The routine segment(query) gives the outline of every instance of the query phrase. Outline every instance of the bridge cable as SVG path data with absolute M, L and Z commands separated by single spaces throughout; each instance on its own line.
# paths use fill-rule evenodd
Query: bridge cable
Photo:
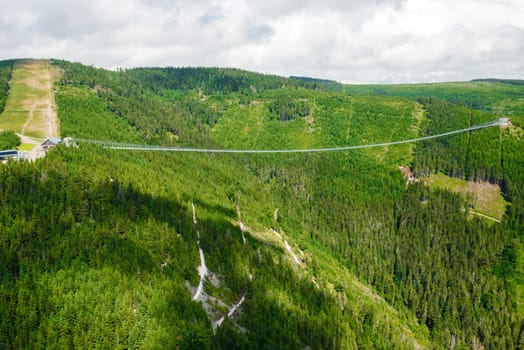
M 508 125 L 507 121 L 502 118 L 493 121 L 477 125 L 462 129 L 450 131 L 438 134 L 425 136 L 411 139 L 402 140 L 371 144 L 367 144 L 322 148 L 298 149 L 218 149 L 196 148 L 172 147 L 149 145 L 130 144 L 107 141 L 94 140 L 77 138 L 71 138 L 72 141 L 96 144 L 108 149 L 138 151 L 180 152 L 207 153 L 248 153 L 252 154 L 273 153 L 304 153 L 327 152 L 341 151 L 372 148 L 409 143 L 413 143 L 426 140 L 439 138 L 466 132 L 494 126 Z

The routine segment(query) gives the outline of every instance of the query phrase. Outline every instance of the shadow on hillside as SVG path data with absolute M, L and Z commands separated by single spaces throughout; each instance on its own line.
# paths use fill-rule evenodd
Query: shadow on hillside
M 160 271 L 160 249 L 172 253 L 166 255 L 175 255 L 186 264 L 185 278 L 197 276 L 194 265 L 198 260 L 196 228 L 192 220 L 191 202 L 185 203 L 163 197 L 157 197 L 142 193 L 129 185 L 122 185 L 113 180 L 101 183 L 51 175 L 43 177 L 36 171 L 0 178 L 0 198 L 4 199 L 3 218 L 0 218 L 0 225 L 17 227 L 5 233 L 4 239 L 8 244 L 7 249 L 0 259 L 0 272 L 2 276 L 16 278 L 28 267 L 32 270 L 49 271 L 67 268 L 78 263 L 97 268 L 107 265 L 113 266 L 125 273 L 135 274 L 139 271 Z M 198 226 L 202 239 L 217 245 L 215 262 L 229 253 L 233 247 L 223 243 L 221 232 L 234 232 L 239 230 L 229 222 L 234 211 L 196 199 L 195 206 L 202 208 L 202 217 L 198 217 Z M 219 219 L 210 219 L 206 212 L 220 212 Z M 16 224 L 12 221 L 29 223 L 26 225 Z
M 21 165 L 9 173 L 0 171 L 0 198 L 4 204 L 0 222 L 0 227 L 17 227 L 4 232 L 0 239 L 0 260 L 0 282 L 13 286 L 14 292 L 4 300 L 14 310 L 18 306 L 16 279 L 38 281 L 39 274 L 64 270 L 71 274 L 72 288 L 78 288 L 74 278 L 76 273 L 85 269 L 109 267 L 129 276 L 147 281 L 146 272 L 160 274 L 172 281 L 176 291 L 186 292 L 182 279 L 192 280 L 193 286 L 197 275 L 198 255 L 196 229 L 201 233 L 201 245 L 206 255 L 206 263 L 212 271 L 219 274 L 220 281 L 231 296 L 232 300 L 245 293 L 248 299 L 239 314 L 246 329 L 255 333 L 260 329 L 267 329 L 252 341 L 258 347 L 270 337 L 275 348 L 289 343 L 284 326 L 291 324 L 294 329 L 302 329 L 306 344 L 314 341 L 326 345 L 330 337 L 321 324 L 314 324 L 299 318 L 295 308 L 288 309 L 282 306 L 278 299 L 268 297 L 268 290 L 276 288 L 289 295 L 304 295 L 302 307 L 316 314 L 321 306 L 328 305 L 324 295 L 309 282 L 295 276 L 292 268 L 276 263 L 266 246 L 249 238 L 244 245 L 239 228 L 230 223 L 233 211 L 200 200 L 196 201 L 198 223 L 196 228 L 193 222 L 191 203 L 142 193 L 131 186 L 108 180 L 101 183 L 87 178 L 64 176 L 57 173 L 44 176 L 35 168 Z M 173 250 L 169 267 L 162 269 L 160 265 L 165 257 L 158 254 L 154 247 L 163 245 Z M 202 308 L 198 305 L 190 302 L 190 295 L 184 294 L 187 302 L 178 314 L 193 315 Z M 176 292 L 166 291 L 167 295 L 173 295 L 172 299 L 181 298 Z M 306 334 L 315 334 L 323 339 L 308 338 Z M 37 302 L 47 307 L 48 302 L 45 298 Z M 248 279 L 246 271 L 251 271 L 253 280 Z M 303 344 L 293 340 L 293 346 Z M 179 276 L 170 276 L 168 270 Z M 95 279 L 89 283 L 99 283 Z M 216 211 L 221 215 L 212 215 Z
M 193 201 L 196 207 L 204 208 L 206 210 L 210 212 L 214 212 L 223 214 L 224 217 L 234 218 L 236 217 L 236 213 L 233 209 L 229 209 L 224 207 L 220 205 L 212 204 L 210 204 L 198 198 L 193 199 Z

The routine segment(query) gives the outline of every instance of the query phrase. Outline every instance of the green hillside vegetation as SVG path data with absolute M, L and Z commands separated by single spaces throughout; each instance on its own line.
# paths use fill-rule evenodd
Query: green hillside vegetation
M 340 92 L 343 91 L 343 84 L 333 80 L 321 79 L 309 77 L 297 76 L 292 76 L 289 78 L 307 82 L 314 83 L 325 89 L 332 91 L 336 91 Z
M 503 79 L 490 78 L 486 79 L 475 79 L 471 81 L 474 82 L 486 82 L 499 83 L 503 83 L 515 85 L 524 85 L 524 80 L 518 79 Z
M 10 60 L 5 61 L 0 61 L 0 115 L 4 110 L 6 101 L 9 95 L 9 83 L 11 78 L 14 61 Z M 0 129 L 0 150 L 15 149 L 21 144 L 20 139 L 13 131 L 8 129 L 4 130 Z
M 6 131 L 0 131 L 0 150 L 5 150 L 16 149 L 21 143 L 20 137 L 10 130 Z
M 345 86 L 345 91 L 354 95 L 389 96 L 403 96 L 422 102 L 429 117 L 422 134 L 435 133 L 449 126 L 469 125 L 502 116 L 510 116 L 513 126 L 499 132 L 494 129 L 486 129 L 474 134 L 485 137 L 460 136 L 449 139 L 427 141 L 417 147 L 415 159 L 412 166 L 419 176 L 428 175 L 436 171 L 440 171 L 447 175 L 472 180 L 487 180 L 500 185 L 504 198 L 510 202 L 505 214 L 503 225 L 511 234 L 512 239 L 507 243 L 508 247 L 501 254 L 504 268 L 495 270 L 500 275 L 511 275 L 509 289 L 516 289 L 518 314 L 524 315 L 524 283 L 522 259 L 524 255 L 524 249 L 522 245 L 522 230 L 516 218 L 522 216 L 522 192 L 524 187 L 521 155 L 524 150 L 522 142 L 524 114 L 524 90 L 520 80 L 485 79 L 471 82 L 434 84 Z
M 449 83 L 425 84 L 385 85 L 344 85 L 344 91 L 353 95 L 370 95 L 401 96 L 416 99 L 423 97 L 439 99 L 466 106 L 470 108 L 483 110 L 491 112 L 501 116 L 508 116 L 521 118 L 524 114 L 524 92 L 521 84 L 510 84 L 500 80 L 482 80 L 478 81 Z
M 12 60 L 8 60 L 4 61 L 0 61 L 0 113 L 3 112 L 8 95 L 9 91 L 9 82 L 11 78 L 13 62 Z
M 425 143 L 337 153 L 252 155 L 165 153 L 108 150 L 79 141 L 79 148 L 60 146 L 35 163 L 12 162 L 0 168 L 0 233 L 0 344 L 2 348 L 138 348 L 223 349 L 381 349 L 442 348 L 469 349 L 476 343 L 490 349 L 523 347 L 522 280 L 522 241 L 524 204 L 522 164 L 523 144 L 512 129 L 491 128 Z M 55 92 L 62 136 L 147 144 L 244 149 L 308 148 L 378 143 L 436 133 L 495 119 L 490 111 L 479 111 L 434 99 L 358 95 L 329 91 L 317 83 L 262 75 L 231 69 L 199 68 L 140 68 L 113 72 L 63 61 L 53 62 L 64 71 Z M 398 165 L 411 165 L 417 174 L 443 172 L 451 176 L 486 180 L 499 184 L 505 199 L 510 203 L 500 224 L 489 224 L 481 218 L 470 219 L 464 211 L 465 199 L 447 190 L 429 188 L 419 182 L 407 186 Z M 216 277 L 203 283 L 208 304 L 191 300 L 199 282 L 199 240 L 207 265 Z M 214 323 L 244 296 L 246 300 L 235 315 L 213 330 Z
M 501 139 L 503 132 L 500 128 L 487 128 L 474 133 L 466 133 L 453 137 L 426 141 L 417 145 L 413 167 L 416 174 L 422 176 L 441 171 L 448 175 L 475 181 L 482 181 L 499 182 L 503 180 L 502 159 L 503 155 Z M 429 135 L 436 134 L 452 129 L 461 129 L 493 120 L 494 116 L 488 113 L 475 110 L 438 100 L 424 99 L 422 101 L 428 117 L 422 127 L 424 133 Z

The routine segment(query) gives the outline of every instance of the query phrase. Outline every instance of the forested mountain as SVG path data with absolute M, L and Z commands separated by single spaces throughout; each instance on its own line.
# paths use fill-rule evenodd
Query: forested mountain
M 471 81 L 474 82 L 484 82 L 503 83 L 517 85 L 524 85 L 524 80 L 520 79 L 502 79 L 490 78 L 488 79 L 475 79 Z
M 343 92 L 331 91 L 320 83 L 257 74 L 233 69 L 197 68 L 144 68 L 110 71 L 63 61 L 52 61 L 62 72 L 54 90 L 62 137 L 155 145 L 244 149 L 298 149 L 380 143 L 445 132 L 496 119 L 498 109 L 512 116 L 512 127 L 495 127 L 435 140 L 356 151 L 303 154 L 212 154 L 166 153 L 113 150 L 78 141 L 78 147 L 59 146 L 37 162 L 10 162 L 0 167 L 0 345 L 4 348 L 340 349 L 442 348 L 465 349 L 516 349 L 524 346 L 523 268 L 524 196 L 524 149 L 522 128 L 524 88 L 509 84 L 511 92 L 493 83 L 471 83 L 474 87 L 454 85 L 413 89 L 409 87 L 345 87 Z M 488 181 L 499 186 L 509 205 L 500 224 L 468 215 L 467 199 L 453 192 L 426 187 L 424 177 L 437 172 L 471 181 Z M 410 166 L 419 181 L 407 184 L 398 166 Z M 208 272 L 201 269 L 204 255 Z M 198 294 L 202 275 L 204 292 Z M 494 90 L 496 99 L 486 98 Z
M 417 84 L 395 85 L 345 85 L 343 90 L 353 95 L 368 95 L 401 96 L 413 99 L 424 98 L 422 97 L 434 98 L 465 106 L 469 108 L 482 110 L 501 115 L 513 116 L 518 118 L 524 115 L 524 102 L 522 94 L 522 85 L 518 84 L 510 84 L 509 81 L 503 81 L 495 79 L 477 80 L 470 82 L 440 83 L 436 84 Z
M 302 81 L 315 83 L 329 90 L 334 91 L 342 91 L 343 89 L 343 84 L 340 83 L 336 81 L 324 79 L 313 78 L 309 77 L 297 76 L 292 76 L 289 78 L 294 79 L 300 80 Z

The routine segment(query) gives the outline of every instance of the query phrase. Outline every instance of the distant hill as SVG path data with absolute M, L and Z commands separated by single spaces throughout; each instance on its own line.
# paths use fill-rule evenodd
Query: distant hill
M 499 79 L 491 78 L 489 79 L 475 79 L 471 81 L 474 82 L 487 82 L 500 83 L 516 85 L 524 85 L 524 80 L 508 79 Z
M 291 79 L 299 80 L 301 81 L 318 84 L 319 85 L 331 91 L 342 91 L 343 89 L 343 84 L 340 83 L 336 81 L 332 80 L 321 79 L 309 77 L 295 76 L 290 76 Z
M 415 100 L 419 98 L 434 98 L 469 107 L 475 109 L 488 111 L 507 116 L 513 116 L 524 115 L 524 97 L 521 82 L 520 80 L 510 80 L 504 81 L 498 80 L 487 79 L 468 82 L 436 83 L 407 84 L 391 85 L 344 85 L 344 91 L 353 95 L 373 95 L 405 97 Z

